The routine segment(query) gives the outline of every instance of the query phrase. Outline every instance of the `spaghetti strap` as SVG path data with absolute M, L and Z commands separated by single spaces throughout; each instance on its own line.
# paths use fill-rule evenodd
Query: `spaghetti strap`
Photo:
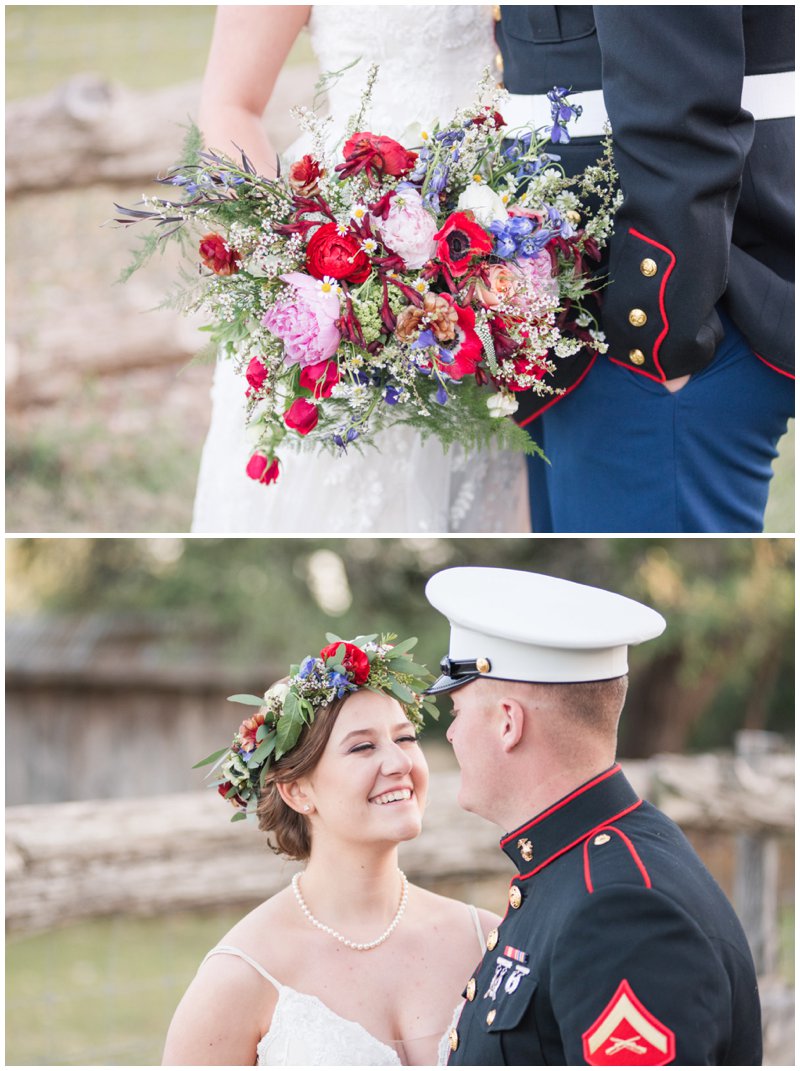
M 235 956 L 245 961 L 274 986 L 279 992 L 283 988 L 279 982 L 251 957 L 243 951 L 234 946 L 220 945 L 210 950 L 203 959 L 201 966 L 212 956 L 218 954 L 226 954 Z
M 476 930 L 482 957 L 486 951 L 486 946 L 483 932 L 477 910 L 474 905 L 466 905 L 469 911 Z

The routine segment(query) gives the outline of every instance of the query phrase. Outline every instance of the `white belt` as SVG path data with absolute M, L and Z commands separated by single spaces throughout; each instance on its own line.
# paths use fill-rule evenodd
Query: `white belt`
M 786 118 L 794 116 L 794 71 L 767 74 L 751 75 L 744 78 L 741 102 L 742 108 L 751 113 L 756 120 Z M 508 129 L 531 126 L 535 128 L 548 127 L 552 124 L 550 102 L 546 95 L 521 95 L 511 94 L 507 100 L 499 105 Z M 583 111 L 579 118 L 569 122 L 568 129 L 571 137 L 601 137 L 608 120 L 602 89 L 568 94 L 568 102 L 582 107 Z

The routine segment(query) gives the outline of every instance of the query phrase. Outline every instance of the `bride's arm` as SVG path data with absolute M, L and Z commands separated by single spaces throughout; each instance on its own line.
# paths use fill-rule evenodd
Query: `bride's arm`
M 200 111 L 200 124 L 207 147 L 236 156 L 235 144 L 245 150 L 259 173 L 270 176 L 276 174 L 275 155 L 262 124 L 262 116 L 290 48 L 308 19 L 310 7 L 282 5 L 268 6 L 233 6 L 219 5 L 212 42 L 202 88 Z

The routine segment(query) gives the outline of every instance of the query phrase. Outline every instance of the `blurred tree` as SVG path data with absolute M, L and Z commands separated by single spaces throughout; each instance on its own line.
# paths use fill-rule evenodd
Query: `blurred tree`
M 664 636 L 631 651 L 632 683 L 622 728 L 620 753 L 630 758 L 661 752 L 729 745 L 737 728 L 767 728 L 793 735 L 794 542 L 780 539 L 525 539 L 274 539 L 47 539 L 7 541 L 7 599 L 10 612 L 150 613 L 169 617 L 172 627 L 163 658 L 187 650 L 201 636 L 214 638 L 220 659 L 237 666 L 283 667 L 313 648 L 329 630 L 346 636 L 369 630 L 420 636 L 419 656 L 433 667 L 447 650 L 448 624 L 423 598 L 425 580 L 439 568 L 468 564 L 530 569 L 612 589 L 655 606 L 669 621 Z

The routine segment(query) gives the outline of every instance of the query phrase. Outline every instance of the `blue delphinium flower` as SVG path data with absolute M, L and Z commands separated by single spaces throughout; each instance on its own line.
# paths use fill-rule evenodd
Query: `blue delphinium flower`
M 384 397 L 384 401 L 389 405 L 396 405 L 403 393 L 402 390 L 392 385 L 388 385 L 385 390 Z
M 573 105 L 565 98 L 571 90 L 563 87 L 555 87 L 546 94 L 551 103 L 551 115 L 553 122 L 553 126 L 550 132 L 550 138 L 553 143 L 559 143 L 568 144 L 571 139 L 565 124 L 580 116 L 582 112 L 582 106 Z
M 298 675 L 301 679 L 306 679 L 315 667 L 316 659 L 311 656 L 307 656 L 303 661 L 299 668 Z
M 436 396 L 437 403 L 443 406 L 448 402 L 448 394 L 444 384 L 440 382 L 437 389 Z

